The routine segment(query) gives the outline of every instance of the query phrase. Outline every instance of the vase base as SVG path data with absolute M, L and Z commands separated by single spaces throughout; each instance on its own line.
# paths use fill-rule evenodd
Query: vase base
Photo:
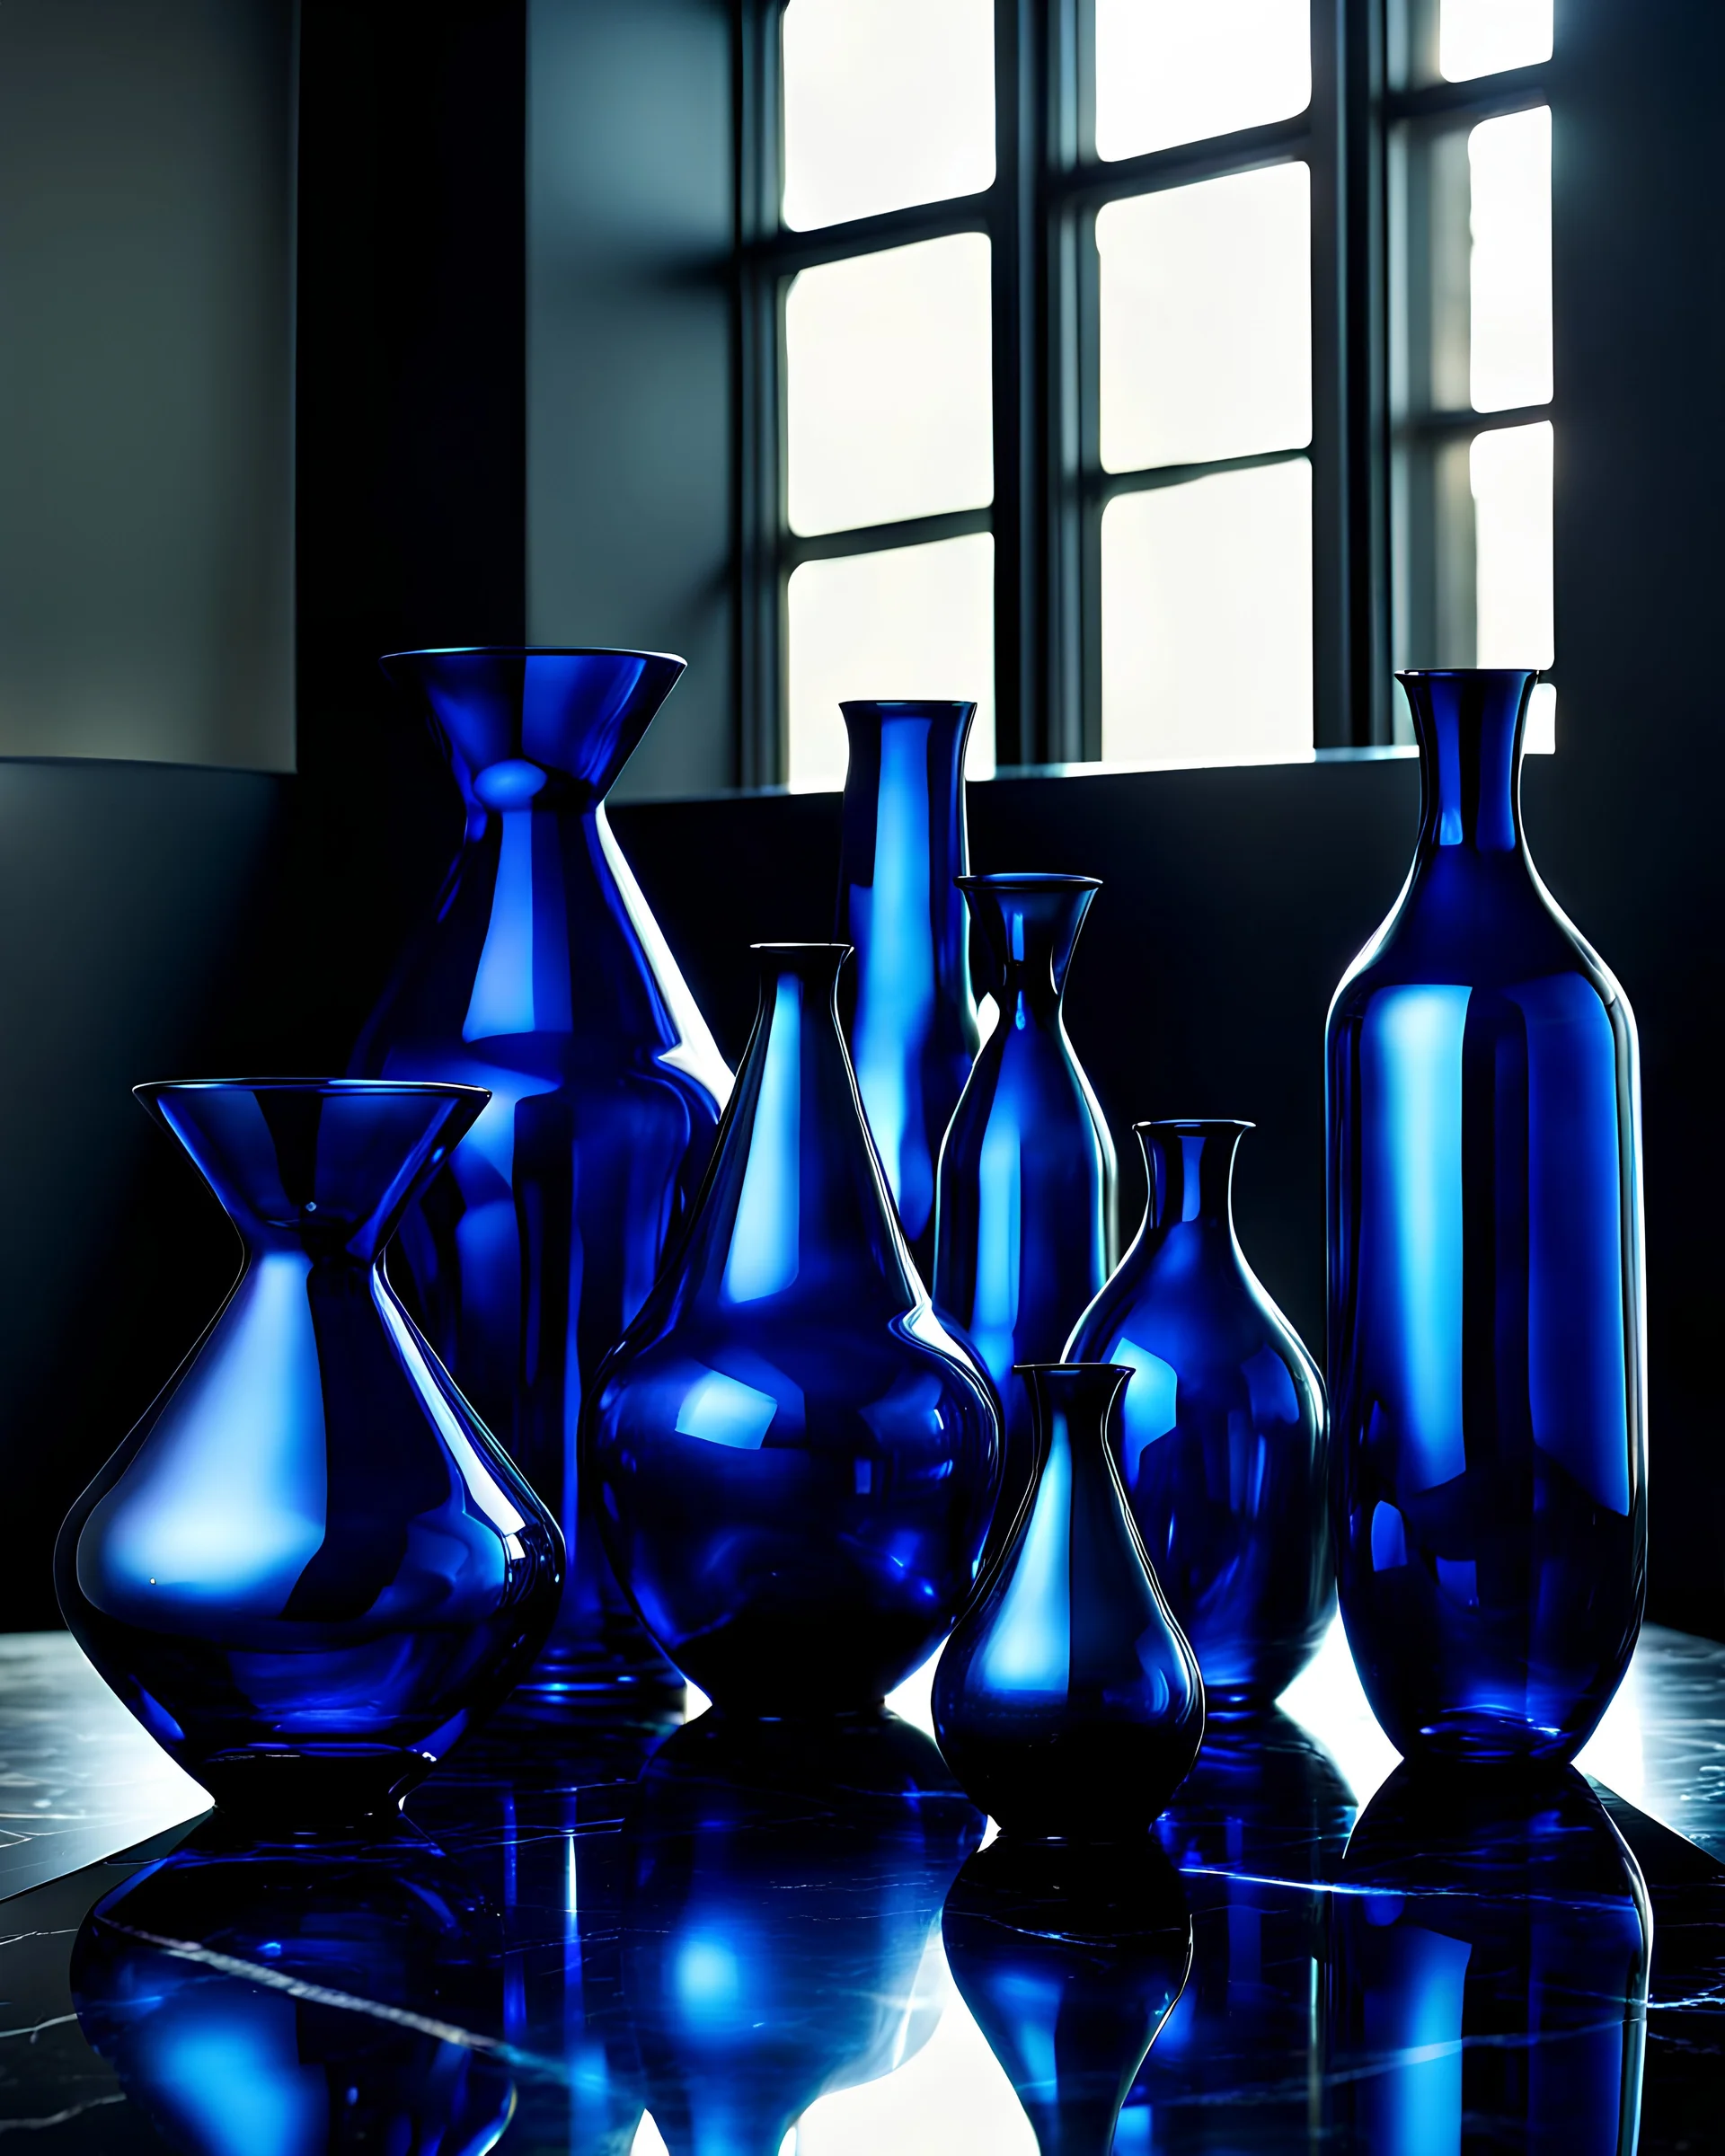
M 285 1829 L 321 1829 L 394 1820 L 407 1794 L 438 1763 L 432 1754 L 394 1746 L 296 1747 L 254 1746 L 224 1753 L 187 1765 L 222 1811 L 237 1818 Z

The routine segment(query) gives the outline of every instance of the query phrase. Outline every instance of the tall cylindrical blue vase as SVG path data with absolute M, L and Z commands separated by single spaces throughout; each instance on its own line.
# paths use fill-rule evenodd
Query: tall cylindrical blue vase
M 1422 814 L 1414 865 L 1394 910 L 1340 983 L 1328 1022 L 1329 1332 L 1339 1595 L 1351 1648 L 1374 1712 L 1402 1752 L 1476 1761 L 1567 1761 L 1584 1744 L 1618 1686 L 1639 1633 L 1645 1585 L 1644 1306 L 1636 1030 L 1623 992 L 1541 885 L 1522 835 L 1518 773 L 1533 672 L 1508 669 L 1403 674 L 1421 751 Z

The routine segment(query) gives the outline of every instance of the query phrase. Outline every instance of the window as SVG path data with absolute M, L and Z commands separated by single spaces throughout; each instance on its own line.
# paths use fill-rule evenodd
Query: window
M 739 303 L 743 767 L 748 782 L 834 786 L 845 769 L 840 695 L 976 695 L 981 706 L 970 764 L 1256 761 L 1393 738 L 1390 663 L 1549 663 L 1551 602 L 1550 119 L 1539 69 L 1551 52 L 1551 0 L 1058 0 L 1034 11 L 992 0 L 748 0 L 740 15 Z

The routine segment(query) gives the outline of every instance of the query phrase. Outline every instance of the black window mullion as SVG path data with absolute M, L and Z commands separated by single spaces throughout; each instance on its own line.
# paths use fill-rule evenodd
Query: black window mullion
M 783 163 L 779 31 L 783 0 L 739 0 L 734 18 L 734 126 L 736 132 L 736 384 L 733 427 L 736 610 L 734 676 L 738 714 L 737 778 L 744 787 L 779 783 L 787 769 L 786 659 L 781 543 L 784 523 L 783 340 L 780 276 L 764 246 L 778 229 Z

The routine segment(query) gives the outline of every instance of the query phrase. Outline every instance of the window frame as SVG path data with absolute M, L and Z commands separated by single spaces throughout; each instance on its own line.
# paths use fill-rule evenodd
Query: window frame
M 1124 493 L 1305 455 L 1313 465 L 1314 746 L 1329 749 L 1390 741 L 1390 532 L 1384 155 L 1386 0 L 1312 0 L 1312 103 L 1295 118 L 1104 163 L 1094 153 L 1093 0 L 995 0 L 996 172 L 987 190 L 799 233 L 782 226 L 781 22 L 786 0 L 736 0 L 736 423 L 739 765 L 746 787 L 784 783 L 789 770 L 786 584 L 800 563 L 991 531 L 995 541 L 995 697 L 997 768 L 1092 762 L 1101 755 L 1101 526 L 1107 502 Z M 1099 274 L 1094 217 L 1106 202 L 1299 158 L 1311 167 L 1313 434 L 1309 448 L 1139 472 L 1104 473 L 1099 451 Z M 793 535 L 785 508 L 784 292 L 801 269 L 967 231 L 991 240 L 995 494 L 991 507 L 819 535 Z

